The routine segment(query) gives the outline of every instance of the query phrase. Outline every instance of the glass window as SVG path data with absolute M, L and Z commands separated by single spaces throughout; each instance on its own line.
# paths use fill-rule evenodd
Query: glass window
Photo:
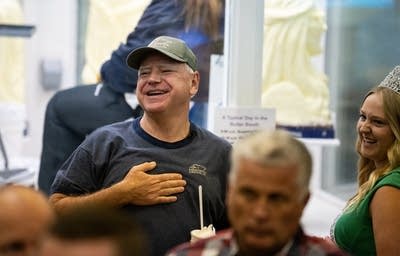
M 347 200 L 355 192 L 357 175 L 356 169 L 357 157 L 355 150 L 356 131 L 355 126 L 358 118 L 359 108 L 365 93 L 383 79 L 396 65 L 400 64 L 400 11 L 400 2 L 392 0 L 367 0 L 349 1 L 327 1 L 327 18 L 328 28 L 326 38 L 326 53 L 325 64 L 331 90 L 332 105 L 336 115 L 336 134 L 340 141 L 340 146 L 326 148 L 324 153 L 322 182 L 323 188 Z
M 320 177 L 321 188 L 345 200 L 355 193 L 357 185 L 357 156 L 355 149 L 356 132 L 355 127 L 361 102 L 366 92 L 382 80 L 395 66 L 400 64 L 400 26 L 400 0 L 335 0 L 323 1 L 265 1 L 263 74 L 262 105 L 268 107 L 272 103 L 277 109 L 277 121 L 292 126 L 307 119 L 318 124 L 325 117 L 320 110 L 328 107 L 332 114 L 332 120 L 335 127 L 335 136 L 340 142 L 340 146 L 321 146 L 322 153 L 315 160 L 317 165 L 321 164 Z M 329 92 L 329 99 L 325 102 L 326 91 L 322 91 L 325 78 Z M 321 12 L 309 6 L 323 7 Z M 318 61 L 314 61 L 320 52 L 322 56 Z M 306 113 L 306 119 L 298 116 L 302 113 Z M 322 41 L 322 49 L 318 47 Z M 317 102 L 319 106 L 312 106 Z

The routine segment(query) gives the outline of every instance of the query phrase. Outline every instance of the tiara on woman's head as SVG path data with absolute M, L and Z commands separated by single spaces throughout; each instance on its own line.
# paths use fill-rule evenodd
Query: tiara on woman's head
M 385 87 L 390 89 L 394 91 L 399 94 L 400 94 L 400 66 L 396 66 L 385 78 L 378 86 L 379 87 Z

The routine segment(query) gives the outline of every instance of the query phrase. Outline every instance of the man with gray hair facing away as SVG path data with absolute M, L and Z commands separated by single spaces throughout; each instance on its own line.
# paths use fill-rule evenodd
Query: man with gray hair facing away
M 232 228 L 218 232 L 216 236 L 198 241 L 194 243 L 180 245 L 171 251 L 167 256 L 210 255 L 222 256 L 245 255 L 257 256 L 274 255 L 314 255 L 346 255 L 330 242 L 322 238 L 312 237 L 305 234 L 300 224 L 301 216 L 310 196 L 309 185 L 312 168 L 312 161 L 311 156 L 305 145 L 285 131 L 278 130 L 276 131 L 263 131 L 257 132 L 234 144 L 232 154 L 232 167 L 229 177 L 229 184 L 226 203 L 227 203 L 228 215 Z

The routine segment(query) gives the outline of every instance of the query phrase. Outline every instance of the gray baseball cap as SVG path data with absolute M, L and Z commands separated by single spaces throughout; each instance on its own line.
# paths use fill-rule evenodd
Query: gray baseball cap
M 151 53 L 158 52 L 163 54 L 179 62 L 187 63 L 193 70 L 196 70 L 197 62 L 196 57 L 190 48 L 186 44 L 183 40 L 177 38 L 166 36 L 161 36 L 154 39 L 147 47 L 143 47 L 137 48 L 131 52 L 129 54 L 126 61 L 128 66 L 138 70 L 143 59 Z

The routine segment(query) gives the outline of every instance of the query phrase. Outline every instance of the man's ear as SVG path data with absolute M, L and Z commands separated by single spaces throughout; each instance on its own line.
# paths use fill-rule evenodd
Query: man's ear
M 192 75 L 190 91 L 191 98 L 192 97 L 197 93 L 199 89 L 200 79 L 200 75 L 198 71 L 195 71 Z

